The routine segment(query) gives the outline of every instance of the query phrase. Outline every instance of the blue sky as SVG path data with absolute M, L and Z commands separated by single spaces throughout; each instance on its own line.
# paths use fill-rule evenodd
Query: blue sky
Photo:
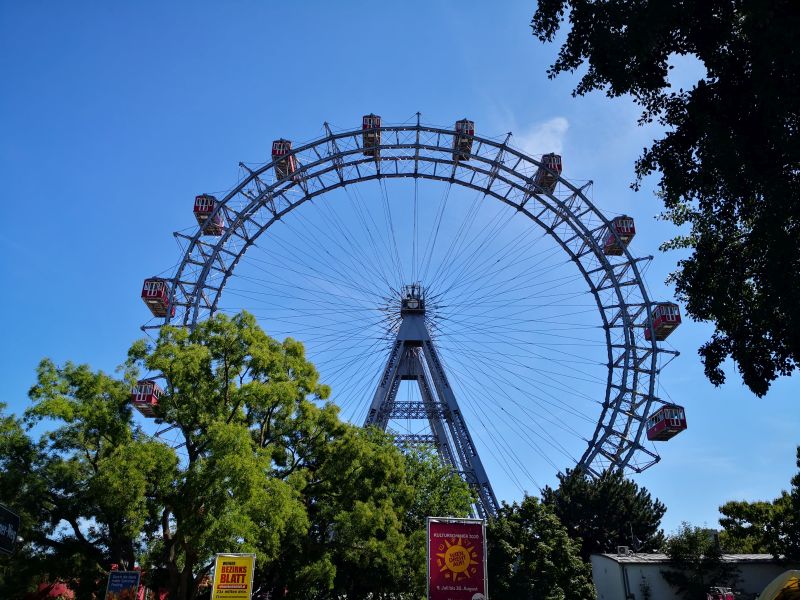
M 658 253 L 657 246 L 674 232 L 670 225 L 654 220 L 660 209 L 649 181 L 638 194 L 630 190 L 634 159 L 659 131 L 634 126 L 639 110 L 625 99 L 610 101 L 601 94 L 575 99 L 570 95 L 575 79 L 547 80 L 545 73 L 558 48 L 542 45 L 530 35 L 531 2 L 471 2 L 335 3 L 327 2 L 57 3 L 4 1 L 0 3 L 0 172 L 6 209 L 0 244 L 6 343 L 0 347 L 4 384 L 1 399 L 17 412 L 24 410 L 36 363 L 43 357 L 84 362 L 111 372 L 149 315 L 138 296 L 142 278 L 174 266 L 180 256 L 171 231 L 192 227 L 191 200 L 198 192 L 230 189 L 239 178 L 238 162 L 265 163 L 272 140 L 283 136 L 299 141 L 320 137 L 325 120 L 339 130 L 359 126 L 361 114 L 375 111 L 388 122 L 404 122 L 420 111 L 425 122 L 447 126 L 465 114 L 475 120 L 479 133 L 492 137 L 513 131 L 512 144 L 536 154 L 557 149 L 564 157 L 564 174 L 573 181 L 593 179 L 592 199 L 608 214 L 629 213 L 637 220 L 636 254 L 655 256 L 646 277 L 654 298 L 672 297 L 663 282 L 680 255 Z M 799 442 L 798 380 L 779 380 L 765 400 L 748 393 L 731 369 L 727 385 L 717 390 L 705 381 L 695 350 L 711 333 L 710 325 L 686 322 L 669 340 L 682 354 L 660 377 L 666 396 L 686 406 L 691 429 L 659 448 L 663 461 L 637 479 L 668 505 L 665 527 L 672 530 L 682 521 L 714 525 L 718 505 L 727 500 L 773 498 L 795 473 L 794 448 Z M 499 470 L 492 480 L 501 498 L 514 500 L 520 493 Z M 676 85 L 689 81 L 698 68 L 689 61 L 677 62 Z M 540 483 L 552 482 L 553 473 L 545 473 Z

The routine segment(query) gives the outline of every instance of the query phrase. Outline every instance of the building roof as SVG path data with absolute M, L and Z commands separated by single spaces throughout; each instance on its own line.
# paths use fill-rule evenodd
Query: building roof
M 607 553 L 595 554 L 591 556 L 600 556 L 621 564 L 659 564 L 668 563 L 670 559 L 666 554 L 660 553 L 631 553 L 627 554 Z M 775 562 L 775 558 L 770 554 L 722 554 L 722 561 L 732 563 L 764 563 Z

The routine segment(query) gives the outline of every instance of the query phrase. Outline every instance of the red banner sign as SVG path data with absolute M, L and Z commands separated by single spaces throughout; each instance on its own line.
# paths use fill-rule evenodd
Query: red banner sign
M 485 544 L 485 522 L 481 520 L 462 519 L 428 518 L 428 600 L 483 600 L 487 597 Z

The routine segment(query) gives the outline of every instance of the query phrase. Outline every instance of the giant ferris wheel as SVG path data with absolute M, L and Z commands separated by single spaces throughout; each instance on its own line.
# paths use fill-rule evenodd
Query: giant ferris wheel
M 346 419 L 390 432 L 398 443 L 430 445 L 477 491 L 476 513 L 494 515 L 499 505 L 490 480 L 500 476 L 523 492 L 555 472 L 576 466 L 595 477 L 608 468 L 641 472 L 660 460 L 653 442 L 667 440 L 687 427 L 684 410 L 664 397 L 657 375 L 678 353 L 665 340 L 681 322 L 677 304 L 651 300 L 642 276 L 651 258 L 632 255 L 635 226 L 631 216 L 605 216 L 591 199 L 592 181 L 571 182 L 562 175 L 561 156 L 550 152 L 535 158 L 513 147 L 510 134 L 496 138 L 476 136 L 474 122 L 463 118 L 450 127 L 429 126 L 417 118 L 400 125 L 384 125 L 378 115 L 364 115 L 361 128 L 335 132 L 326 122 L 320 139 L 294 145 L 287 138 L 273 141 L 271 161 L 255 165 L 240 163 L 241 179 L 231 190 L 197 195 L 193 206 L 197 225 L 175 233 L 183 251 L 177 269 L 145 280 L 142 296 L 154 317 L 142 327 L 147 332 L 168 324 L 189 327 L 217 312 L 251 311 L 271 336 L 301 339 Z M 137 384 L 133 403 L 145 416 L 157 416 L 158 384 L 151 378 Z

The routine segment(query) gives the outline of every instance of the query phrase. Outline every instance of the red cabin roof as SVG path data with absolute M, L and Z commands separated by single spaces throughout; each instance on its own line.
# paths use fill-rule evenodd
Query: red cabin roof
M 362 129 L 381 128 L 381 117 L 372 113 L 368 115 L 364 115 L 362 119 Z
M 542 155 L 542 161 L 541 161 L 544 165 L 546 167 L 557 174 L 560 175 L 562 171 L 562 159 L 560 155 L 553 153 L 549 153 Z
M 665 404 L 651 415 L 647 420 L 646 424 L 647 430 L 647 439 L 654 441 L 665 441 L 670 439 L 687 428 L 687 424 L 684 407 L 673 404 Z
M 465 135 L 474 136 L 474 121 L 469 120 L 465 118 L 461 120 L 456 121 L 455 126 L 455 131 L 460 135 Z
M 680 311 L 677 304 L 669 302 L 663 302 L 657 304 L 655 308 L 651 314 L 656 340 L 661 341 L 665 340 L 681 323 Z M 645 323 L 645 340 L 651 341 L 651 331 L 649 326 Z
M 207 194 L 196 195 L 194 206 L 194 214 L 198 223 L 201 227 L 204 235 L 211 235 L 218 236 L 223 234 L 226 223 L 225 219 L 221 211 L 219 211 L 211 217 L 218 205 L 217 197 Z
M 194 210 L 194 214 L 197 216 L 201 216 L 206 217 L 212 213 L 217 203 L 217 199 L 215 196 L 207 194 L 201 194 L 195 197 Z
M 134 408 L 147 417 L 154 417 L 158 402 L 164 392 L 153 379 L 144 379 L 137 382 L 131 392 L 131 402 Z
M 175 307 L 171 306 L 171 312 L 169 309 L 169 291 L 166 279 L 158 277 L 153 277 L 144 280 L 141 296 L 143 300 L 154 316 L 159 317 L 174 316 L 175 312 Z
M 534 177 L 534 183 L 538 186 L 552 193 L 555 189 L 558 178 L 562 172 L 562 160 L 560 155 L 553 153 L 543 154 L 541 161 L 541 165 L 538 169 Z
M 273 157 L 285 155 L 291 151 L 292 147 L 292 142 L 289 140 L 281 138 L 281 139 L 273 141 L 272 148 L 272 155 Z
M 635 234 L 635 224 L 633 218 L 626 215 L 621 215 L 611 220 L 611 227 L 619 236 L 628 236 L 633 237 Z
M 273 142 L 272 149 L 272 156 L 275 161 L 274 171 L 277 179 L 284 179 L 294 174 L 297 170 L 297 162 L 294 155 L 286 156 L 292 149 L 292 142 L 282 138 Z M 292 181 L 299 181 L 299 177 L 292 177 Z M 285 156 L 284 160 L 279 158 Z
M 626 215 L 622 215 L 612 219 L 605 237 L 603 247 L 604 254 L 616 256 L 622 255 L 624 250 L 629 244 L 635 235 L 635 226 L 633 218 Z
M 363 154 L 369 156 L 378 157 L 380 153 L 379 147 L 381 143 L 381 117 L 372 113 L 362 117 L 362 145 L 364 149 Z
M 469 160 L 472 148 L 474 132 L 474 122 L 467 119 L 463 119 L 455 122 L 455 134 L 453 138 L 453 154 L 454 160 L 460 160 L 464 161 Z

